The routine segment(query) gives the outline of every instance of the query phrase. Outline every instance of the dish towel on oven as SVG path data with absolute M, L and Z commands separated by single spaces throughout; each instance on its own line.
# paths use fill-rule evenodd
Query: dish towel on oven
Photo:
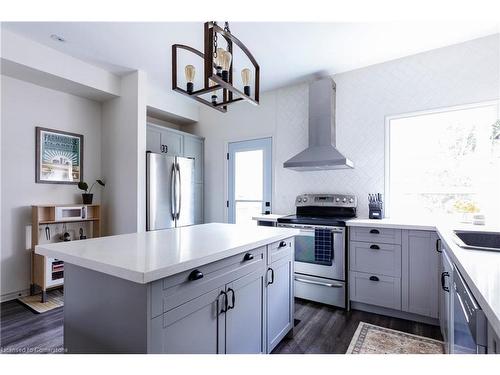
M 331 229 L 315 229 L 315 262 L 330 263 L 333 258 L 333 235 Z

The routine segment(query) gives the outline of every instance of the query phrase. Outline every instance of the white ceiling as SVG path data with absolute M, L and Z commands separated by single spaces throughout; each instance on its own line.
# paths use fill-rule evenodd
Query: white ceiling
M 477 38 L 499 32 L 496 23 L 432 22 L 369 23 L 230 23 L 231 31 L 247 46 L 259 63 L 261 70 L 261 88 L 265 91 L 302 81 L 319 72 L 338 73 Z M 118 23 L 53 22 L 31 23 L 2 23 L 3 27 L 46 45 L 119 74 L 138 69 L 146 71 L 151 81 L 169 88 L 171 84 L 171 45 L 175 43 L 186 44 L 203 50 L 203 23 L 174 22 L 156 23 Z M 50 34 L 56 34 L 66 39 L 65 43 L 57 42 L 50 38 Z M 245 63 L 237 63 L 235 68 L 242 67 Z

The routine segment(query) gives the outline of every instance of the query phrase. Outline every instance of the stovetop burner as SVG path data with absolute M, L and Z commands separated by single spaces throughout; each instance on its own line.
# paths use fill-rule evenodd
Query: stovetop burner
M 283 217 L 278 219 L 278 223 L 313 225 L 338 226 L 345 226 L 347 219 L 356 217 L 357 200 L 354 195 L 326 194 L 303 194 L 296 197 L 296 214 Z

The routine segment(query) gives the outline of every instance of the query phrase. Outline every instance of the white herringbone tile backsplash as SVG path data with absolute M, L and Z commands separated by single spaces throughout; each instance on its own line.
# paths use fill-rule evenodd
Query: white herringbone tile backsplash
M 351 170 L 298 172 L 282 168 L 282 163 L 308 146 L 308 88 L 306 84 L 281 89 L 276 92 L 275 191 L 274 212 L 285 213 L 294 211 L 294 199 L 300 193 L 353 193 L 359 197 L 359 216 L 368 216 L 367 193 L 384 192 L 385 130 L 385 120 L 386 116 L 442 107 L 471 103 L 497 98 L 499 90 L 499 39 L 497 35 L 388 62 L 334 76 L 337 86 L 337 148 L 352 160 L 356 166 Z

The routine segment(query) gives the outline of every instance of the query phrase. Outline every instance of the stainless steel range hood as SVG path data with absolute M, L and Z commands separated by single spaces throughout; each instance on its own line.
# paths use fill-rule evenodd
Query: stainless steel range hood
M 336 91 L 336 84 L 331 78 L 327 77 L 313 82 L 309 85 L 309 147 L 285 162 L 284 161 L 283 167 L 299 171 L 326 170 L 337 169 L 354 168 L 353 162 L 336 149 L 335 101 Z

